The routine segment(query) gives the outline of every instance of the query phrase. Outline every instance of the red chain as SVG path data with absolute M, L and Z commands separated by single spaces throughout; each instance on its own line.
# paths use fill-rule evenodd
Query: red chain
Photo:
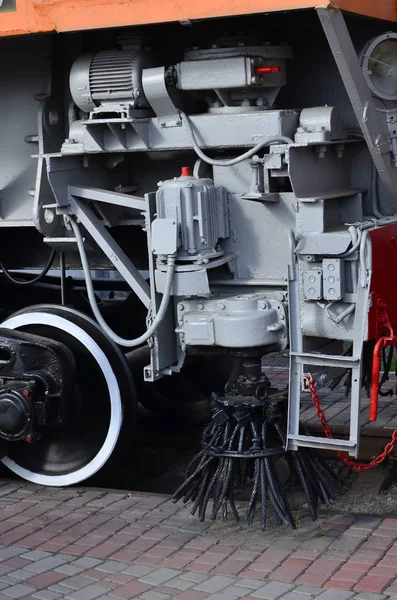
M 382 463 L 388 455 L 392 452 L 397 440 L 397 429 L 393 431 L 391 439 L 386 445 L 382 453 L 381 453 L 370 462 L 366 464 L 361 464 L 351 460 L 346 452 L 338 451 L 337 452 L 338 457 L 348 466 L 358 472 L 364 472 Z M 308 388 L 312 395 L 312 404 L 316 407 L 317 417 L 319 418 L 325 434 L 328 439 L 334 439 L 330 428 L 326 420 L 325 414 L 322 408 L 321 409 L 320 399 L 317 392 L 314 380 L 310 374 L 305 374 L 304 377 L 307 382 Z

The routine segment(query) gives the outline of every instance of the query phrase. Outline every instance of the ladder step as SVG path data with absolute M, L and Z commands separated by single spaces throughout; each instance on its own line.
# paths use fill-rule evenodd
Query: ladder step
M 322 449 L 326 449 L 343 450 L 350 451 L 356 448 L 357 445 L 355 441 L 336 439 L 331 439 L 320 437 L 313 436 L 295 435 L 288 435 L 288 441 L 297 442 L 297 446 L 309 447 L 313 447 Z
M 359 366 L 360 362 L 360 358 L 346 356 L 311 353 L 304 353 L 290 352 L 291 355 L 294 359 L 296 363 L 300 364 L 335 367 L 343 367 L 351 369 Z

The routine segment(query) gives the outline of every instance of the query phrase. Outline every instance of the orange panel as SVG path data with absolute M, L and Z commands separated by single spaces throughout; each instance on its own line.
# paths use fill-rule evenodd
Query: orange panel
M 347 11 L 390 21 L 397 21 L 397 0 L 340 0 L 335 3 L 341 8 Z
M 308 8 L 314 8 L 319 5 L 330 7 L 330 3 L 313 0 L 146 0 L 16 0 L 16 10 L 12 10 L 15 0 L 3 0 L 3 5 L 0 11 L 0 36 L 49 31 L 69 31 L 164 22 L 200 19 L 204 18 Z M 397 0 L 337 0 L 338 6 L 349 11 L 389 20 L 397 21 Z

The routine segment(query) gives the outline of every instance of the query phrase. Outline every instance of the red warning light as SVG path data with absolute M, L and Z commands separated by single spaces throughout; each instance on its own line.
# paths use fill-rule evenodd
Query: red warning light
M 256 74 L 261 75 L 276 73 L 280 73 L 281 70 L 279 66 L 263 66 L 259 67 L 255 67 L 255 69 L 254 69 Z

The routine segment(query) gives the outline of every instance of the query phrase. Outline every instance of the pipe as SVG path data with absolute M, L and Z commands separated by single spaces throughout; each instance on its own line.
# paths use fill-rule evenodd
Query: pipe
M 253 286 L 276 287 L 287 287 L 287 281 L 274 280 L 264 279 L 265 280 L 259 279 L 210 279 L 209 282 L 211 285 L 226 286 Z
M 201 149 L 196 139 L 190 119 L 184 112 L 180 112 L 180 114 L 187 130 L 192 146 L 198 157 L 208 164 L 214 166 L 227 167 L 236 165 L 243 161 L 252 157 L 256 154 L 263 148 L 272 144 L 292 144 L 294 143 L 292 139 L 285 136 L 275 136 L 264 139 L 249 150 L 234 159 L 226 160 L 213 159 L 207 156 Z

